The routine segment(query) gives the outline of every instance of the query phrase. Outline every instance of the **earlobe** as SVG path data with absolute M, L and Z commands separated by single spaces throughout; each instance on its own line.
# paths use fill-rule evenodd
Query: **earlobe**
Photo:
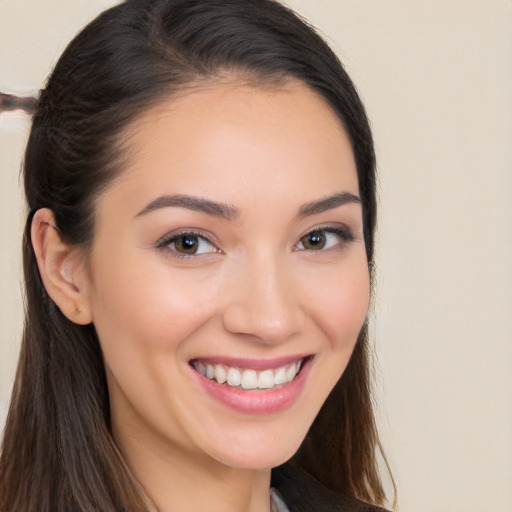
M 74 323 L 85 325 L 92 322 L 89 293 L 90 283 L 82 248 L 68 244 L 63 241 L 57 228 L 52 210 L 44 208 L 37 211 L 33 218 L 31 228 L 31 239 L 41 277 L 46 290 L 50 296 L 65 316 Z

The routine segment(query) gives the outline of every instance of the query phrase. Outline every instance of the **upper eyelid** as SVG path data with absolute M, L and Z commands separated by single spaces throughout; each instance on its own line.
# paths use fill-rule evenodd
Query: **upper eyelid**
M 324 231 L 334 233 L 338 233 L 341 231 L 345 232 L 355 238 L 354 231 L 347 225 L 343 223 L 334 223 L 332 224 L 324 224 L 313 227 L 306 230 L 303 234 L 299 236 L 299 240 L 308 235 L 309 234 L 320 231 Z
M 210 234 L 203 231 L 204 230 L 189 228 L 191 229 L 181 229 L 168 233 L 160 238 L 155 244 L 156 247 L 159 247 L 167 245 L 173 241 L 177 237 L 185 235 L 191 235 L 203 238 L 205 240 L 217 248 L 219 248 L 219 245 L 215 238 Z

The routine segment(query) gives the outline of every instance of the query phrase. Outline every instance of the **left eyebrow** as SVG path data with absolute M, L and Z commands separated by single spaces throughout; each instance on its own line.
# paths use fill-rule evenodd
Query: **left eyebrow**
M 299 210 L 298 217 L 305 217 L 325 212 L 343 205 L 352 203 L 361 204 L 361 198 L 348 192 L 342 192 L 316 201 L 304 204 Z

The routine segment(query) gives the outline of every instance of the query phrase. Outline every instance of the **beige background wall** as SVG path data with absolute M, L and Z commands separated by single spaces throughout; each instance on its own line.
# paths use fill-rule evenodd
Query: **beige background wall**
M 380 426 L 399 489 L 401 512 L 512 512 L 512 76 L 512 1 L 500 0 L 288 0 L 290 4 L 319 26 L 336 48 L 364 97 L 374 129 L 379 161 L 381 208 L 378 254 L 378 290 L 375 327 L 379 365 Z M 115 0 L 0 0 L 0 90 L 37 91 L 63 46 L 82 24 Z M 22 115 L 1 114 L 0 127 L 0 425 L 3 419 L 14 370 L 21 324 L 19 245 L 23 208 L 16 178 L 28 124 Z

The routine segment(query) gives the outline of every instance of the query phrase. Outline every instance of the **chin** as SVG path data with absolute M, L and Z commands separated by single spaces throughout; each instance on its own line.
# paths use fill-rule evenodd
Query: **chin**
M 290 459 L 298 449 L 300 445 L 288 451 L 279 453 L 267 453 L 265 449 L 261 454 L 261 450 L 257 453 L 241 453 L 228 455 L 219 461 L 225 465 L 230 467 L 242 469 L 255 470 L 273 468 L 281 465 Z
M 277 467 L 289 460 L 296 452 L 299 448 L 307 432 L 307 428 L 302 431 L 296 431 L 291 436 L 288 428 L 284 427 L 281 430 L 280 435 L 264 434 L 265 430 L 263 427 L 257 435 L 247 437 L 227 440 L 225 446 L 229 447 L 229 451 L 220 450 L 220 442 L 211 453 L 212 457 L 227 466 L 235 468 L 256 470 Z M 286 435 L 281 434 L 286 431 Z

